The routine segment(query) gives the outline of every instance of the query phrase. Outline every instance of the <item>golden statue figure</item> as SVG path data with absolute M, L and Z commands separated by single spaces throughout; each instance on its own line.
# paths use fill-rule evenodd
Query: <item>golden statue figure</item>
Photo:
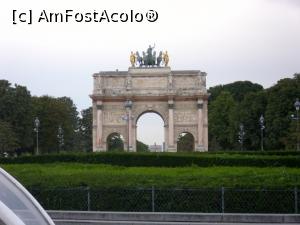
M 163 53 L 163 60 L 166 68 L 168 66 L 169 60 L 168 52 L 166 51 L 167 52 Z
M 136 55 L 132 52 L 134 51 L 131 51 L 130 58 L 130 62 L 132 67 L 135 67 L 136 61 Z

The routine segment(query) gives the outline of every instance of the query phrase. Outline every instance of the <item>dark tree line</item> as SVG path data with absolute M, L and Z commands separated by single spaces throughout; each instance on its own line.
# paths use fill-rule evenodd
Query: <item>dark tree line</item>
M 4 80 L 0 80 L 0 136 L 2 137 L 0 140 L 1 152 L 10 151 L 17 149 L 30 149 L 33 143 L 32 134 L 33 127 L 32 120 L 32 101 L 30 93 L 26 87 L 18 85 L 12 86 L 8 81 Z
M 291 119 L 290 115 L 295 113 L 294 103 L 297 97 L 300 97 L 300 74 L 295 74 L 293 78 L 287 78 L 280 80 L 270 88 L 264 89 L 261 85 L 252 83 L 248 81 L 240 81 L 224 85 L 219 85 L 209 89 L 210 96 L 209 105 L 209 150 L 236 150 L 240 148 L 238 141 L 239 124 L 243 124 L 245 128 L 244 149 L 249 150 L 260 150 L 260 129 L 259 118 L 261 114 L 265 116 L 264 144 L 266 150 L 295 149 L 297 136 L 296 129 L 296 123 Z M 14 152 L 21 153 L 25 152 L 34 153 L 36 148 L 36 134 L 34 130 L 34 121 L 37 116 L 40 120 L 39 135 L 39 153 L 49 153 L 61 151 L 92 151 L 92 108 L 85 109 L 79 113 L 73 101 L 68 97 L 55 98 L 50 96 L 31 96 L 30 92 L 26 87 L 19 85 L 12 85 L 6 80 L 0 80 L 0 153 L 7 152 Z M 60 149 L 57 135 L 59 125 L 63 130 L 64 145 Z M 138 141 L 140 151 L 148 151 L 148 146 Z
M 36 148 L 36 134 L 34 131 L 34 121 L 37 116 L 40 120 L 39 133 L 39 153 L 47 153 L 58 152 L 59 150 L 68 151 L 92 151 L 91 131 L 92 132 L 91 108 L 84 110 L 79 114 L 75 105 L 71 99 L 67 97 L 56 98 L 49 96 L 32 96 L 25 86 L 16 85 L 12 86 L 7 80 L 0 80 L 0 153 L 7 152 L 25 153 L 24 152 L 34 153 Z M 64 145 L 59 149 L 58 134 L 58 129 L 60 125 L 63 130 Z
M 209 148 L 212 150 L 236 150 L 240 149 L 238 138 L 239 127 L 242 123 L 245 129 L 244 144 L 244 149 L 249 150 L 260 150 L 261 135 L 259 119 L 262 114 L 265 118 L 264 145 L 266 150 L 277 150 L 286 149 L 295 150 L 297 137 L 296 128 L 296 122 L 291 119 L 291 115 L 295 113 L 294 103 L 300 96 L 300 74 L 295 74 L 293 78 L 287 78 L 280 80 L 270 88 L 264 89 L 261 85 L 252 83 L 248 81 L 240 81 L 225 85 L 216 86 L 209 89 L 211 95 L 209 103 Z

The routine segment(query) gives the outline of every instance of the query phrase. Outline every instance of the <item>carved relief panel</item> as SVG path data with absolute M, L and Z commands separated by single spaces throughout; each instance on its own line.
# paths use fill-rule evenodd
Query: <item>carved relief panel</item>
M 115 103 L 105 103 L 103 109 L 103 114 L 104 124 L 107 125 L 123 125 L 127 123 L 122 119 L 126 113 L 125 109 L 122 103 L 117 102 Z
M 196 113 L 195 112 L 180 110 L 181 111 L 177 111 L 175 109 L 174 116 L 175 123 L 182 124 L 196 123 L 197 121 Z
M 195 101 L 181 101 L 179 102 L 175 102 L 174 119 L 175 124 L 193 124 L 197 123 L 197 112 L 196 105 Z
M 153 77 L 132 77 L 132 87 L 135 89 L 141 89 L 158 88 L 167 88 L 168 81 L 167 77 L 164 77 L 157 76 Z
M 125 124 L 125 121 L 121 118 L 126 114 L 123 112 L 113 112 L 105 111 L 104 114 L 104 124 L 107 125 L 116 125 Z
M 126 78 L 127 77 L 103 77 L 104 81 L 104 88 L 117 88 L 117 89 L 121 88 L 125 88 Z
M 174 85 L 175 83 L 175 88 L 180 89 L 198 88 L 197 84 L 199 84 L 199 81 L 196 76 L 174 76 L 173 79 Z

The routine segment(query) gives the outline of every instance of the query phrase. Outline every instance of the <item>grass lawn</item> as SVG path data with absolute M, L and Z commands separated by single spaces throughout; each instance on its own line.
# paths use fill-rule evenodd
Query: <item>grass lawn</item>
M 53 188 L 58 187 L 76 187 L 80 186 L 101 187 L 149 187 L 153 186 L 158 187 L 170 187 L 174 188 L 179 187 L 205 187 L 218 188 L 222 186 L 227 187 L 276 188 L 280 188 L 300 186 L 300 168 L 272 167 L 261 168 L 253 167 L 199 167 L 195 166 L 187 167 L 168 168 L 160 167 L 127 167 L 96 164 L 66 163 L 51 163 L 49 164 L 3 164 L 2 167 L 14 176 L 23 184 L 28 187 L 36 186 Z

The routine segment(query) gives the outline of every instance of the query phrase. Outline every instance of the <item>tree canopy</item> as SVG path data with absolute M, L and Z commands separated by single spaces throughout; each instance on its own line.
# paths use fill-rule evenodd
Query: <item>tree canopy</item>
M 194 145 L 195 141 L 193 135 L 185 132 L 186 133 L 181 133 L 178 138 L 177 145 L 177 151 L 180 152 L 192 152 L 194 149 Z
M 0 155 L 2 155 L 5 153 L 13 153 L 15 149 L 19 147 L 18 141 L 17 137 L 12 128 L 10 124 L 6 122 L 0 120 Z
M 291 119 L 291 115 L 295 112 L 294 102 L 300 95 L 300 74 L 295 74 L 293 78 L 287 78 L 280 80 L 270 88 L 264 89 L 260 85 L 252 83 L 248 81 L 244 82 L 240 81 L 225 85 L 220 85 L 209 89 L 211 96 L 209 103 L 208 118 L 209 116 L 209 148 L 212 150 L 239 150 L 238 138 L 239 124 L 243 124 L 245 129 L 244 149 L 249 150 L 260 150 L 261 134 L 259 119 L 262 114 L 265 119 L 264 141 L 265 149 L 269 150 L 290 149 L 295 149 L 296 138 L 298 134 L 296 132 L 296 123 Z
M 33 142 L 32 137 L 33 124 L 32 123 L 32 104 L 31 100 L 32 100 L 30 92 L 28 91 L 26 87 L 18 85 L 11 86 L 11 84 L 6 80 L 0 80 L 0 120 L 7 122 L 15 134 L 19 148 L 27 149 L 31 147 Z
M 78 113 L 76 107 L 71 99 L 66 97 L 58 98 L 47 96 L 40 97 L 32 97 L 33 112 L 34 116 L 39 118 L 40 122 L 39 133 L 40 146 L 39 147 L 41 152 L 47 153 L 56 152 L 59 150 L 58 137 L 57 138 L 59 125 L 63 128 L 64 139 L 64 143 L 63 150 L 67 151 L 71 151 L 75 150 L 77 146 L 76 134 L 78 131 Z
M 116 133 L 113 133 L 109 135 L 107 139 L 107 150 L 110 151 L 116 152 L 117 151 L 123 151 L 124 149 L 124 143 L 122 138 L 120 134 Z
M 138 140 L 137 139 L 136 144 L 137 152 L 149 152 L 150 150 L 149 151 L 149 146 L 142 142 Z

